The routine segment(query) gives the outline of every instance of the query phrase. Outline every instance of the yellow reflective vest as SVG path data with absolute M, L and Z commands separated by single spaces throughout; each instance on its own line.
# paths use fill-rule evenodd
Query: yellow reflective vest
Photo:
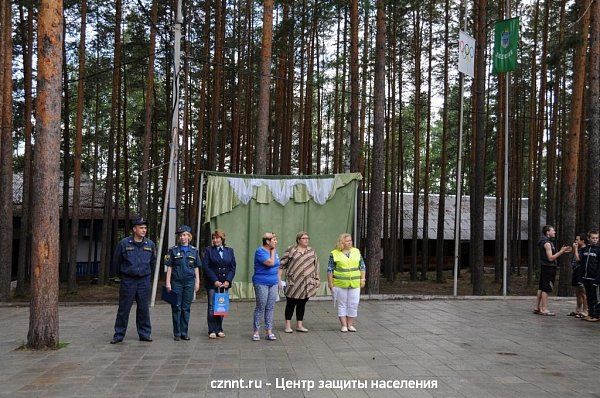
M 335 265 L 333 272 L 333 282 L 334 286 L 342 288 L 359 288 L 360 284 L 361 274 L 359 269 L 361 256 L 360 251 L 356 248 L 351 248 L 349 254 L 348 258 L 343 252 L 336 249 L 331 252 Z

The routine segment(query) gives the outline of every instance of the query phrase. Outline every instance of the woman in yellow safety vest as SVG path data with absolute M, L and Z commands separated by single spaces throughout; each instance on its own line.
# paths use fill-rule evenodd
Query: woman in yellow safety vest
M 360 251 L 353 246 L 352 235 L 345 233 L 339 236 L 336 244 L 336 248 L 330 254 L 327 274 L 329 287 L 332 291 L 334 302 L 337 302 L 338 315 L 341 325 L 341 332 L 356 332 L 356 328 L 353 325 L 354 320 L 357 316 L 357 312 L 360 296 L 360 289 L 365 286 L 365 281 L 366 267 Z

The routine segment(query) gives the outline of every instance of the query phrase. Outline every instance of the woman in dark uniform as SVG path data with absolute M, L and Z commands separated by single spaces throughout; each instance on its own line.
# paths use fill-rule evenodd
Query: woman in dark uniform
M 221 230 L 217 229 L 212 234 L 212 246 L 206 248 L 204 254 L 202 261 L 202 266 L 204 278 L 204 283 L 207 290 L 208 300 L 207 312 L 208 336 L 211 340 L 219 337 L 224 338 L 225 334 L 223 330 L 223 316 L 214 316 L 214 300 L 215 292 L 219 289 L 227 290 L 230 286 L 235 275 L 236 266 L 236 262 L 233 249 L 225 246 L 226 234 Z
M 177 303 L 172 305 L 173 336 L 175 341 L 184 340 L 190 340 L 188 332 L 188 328 L 190 316 L 190 308 L 194 293 L 199 290 L 199 272 L 200 262 L 198 250 L 195 246 L 188 245 L 192 239 L 191 228 L 186 225 L 181 225 L 177 231 L 179 244 L 169 249 L 169 251 L 165 259 L 165 265 L 167 266 L 166 287 L 168 291 L 174 291 L 178 295 Z

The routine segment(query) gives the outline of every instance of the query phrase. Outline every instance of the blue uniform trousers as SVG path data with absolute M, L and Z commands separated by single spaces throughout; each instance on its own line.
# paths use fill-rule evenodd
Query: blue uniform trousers
M 184 336 L 188 336 L 188 328 L 189 324 L 191 303 L 193 299 L 195 283 L 195 278 L 188 278 L 190 279 L 178 280 L 172 280 L 171 283 L 172 290 L 177 294 L 177 303 L 171 306 L 172 308 L 173 333 L 175 337 Z
M 126 332 L 129 318 L 129 314 L 134 300 L 136 301 L 136 321 L 137 331 L 140 338 L 150 337 L 151 333 L 151 327 L 149 307 L 150 289 L 150 275 L 137 278 L 123 275 L 121 280 L 119 294 L 119 305 L 115 325 L 115 330 L 114 339 L 119 340 L 123 340 Z

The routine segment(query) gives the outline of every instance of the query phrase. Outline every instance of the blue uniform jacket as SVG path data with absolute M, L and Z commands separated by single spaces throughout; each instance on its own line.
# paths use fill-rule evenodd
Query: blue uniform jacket
M 171 276 L 172 280 L 182 281 L 191 279 L 195 279 L 195 268 L 199 268 L 201 266 L 198 249 L 196 247 L 189 245 L 187 251 L 181 249 L 180 246 L 174 246 L 169 249 L 168 253 L 165 257 L 165 266 L 172 267 Z
M 154 243 L 145 237 L 141 243 L 135 242 L 133 237 L 131 236 L 123 239 L 119 242 L 113 256 L 113 267 L 116 271 L 117 275 L 121 276 L 138 277 L 144 277 L 151 274 L 156 260 L 156 248 Z
M 235 275 L 236 266 L 236 262 L 233 249 L 228 247 L 223 247 L 223 258 L 221 258 L 217 247 L 211 246 L 205 249 L 202 261 L 202 267 L 204 278 L 204 285 L 208 288 L 213 288 L 216 281 L 224 282 L 228 281 L 230 285 Z

